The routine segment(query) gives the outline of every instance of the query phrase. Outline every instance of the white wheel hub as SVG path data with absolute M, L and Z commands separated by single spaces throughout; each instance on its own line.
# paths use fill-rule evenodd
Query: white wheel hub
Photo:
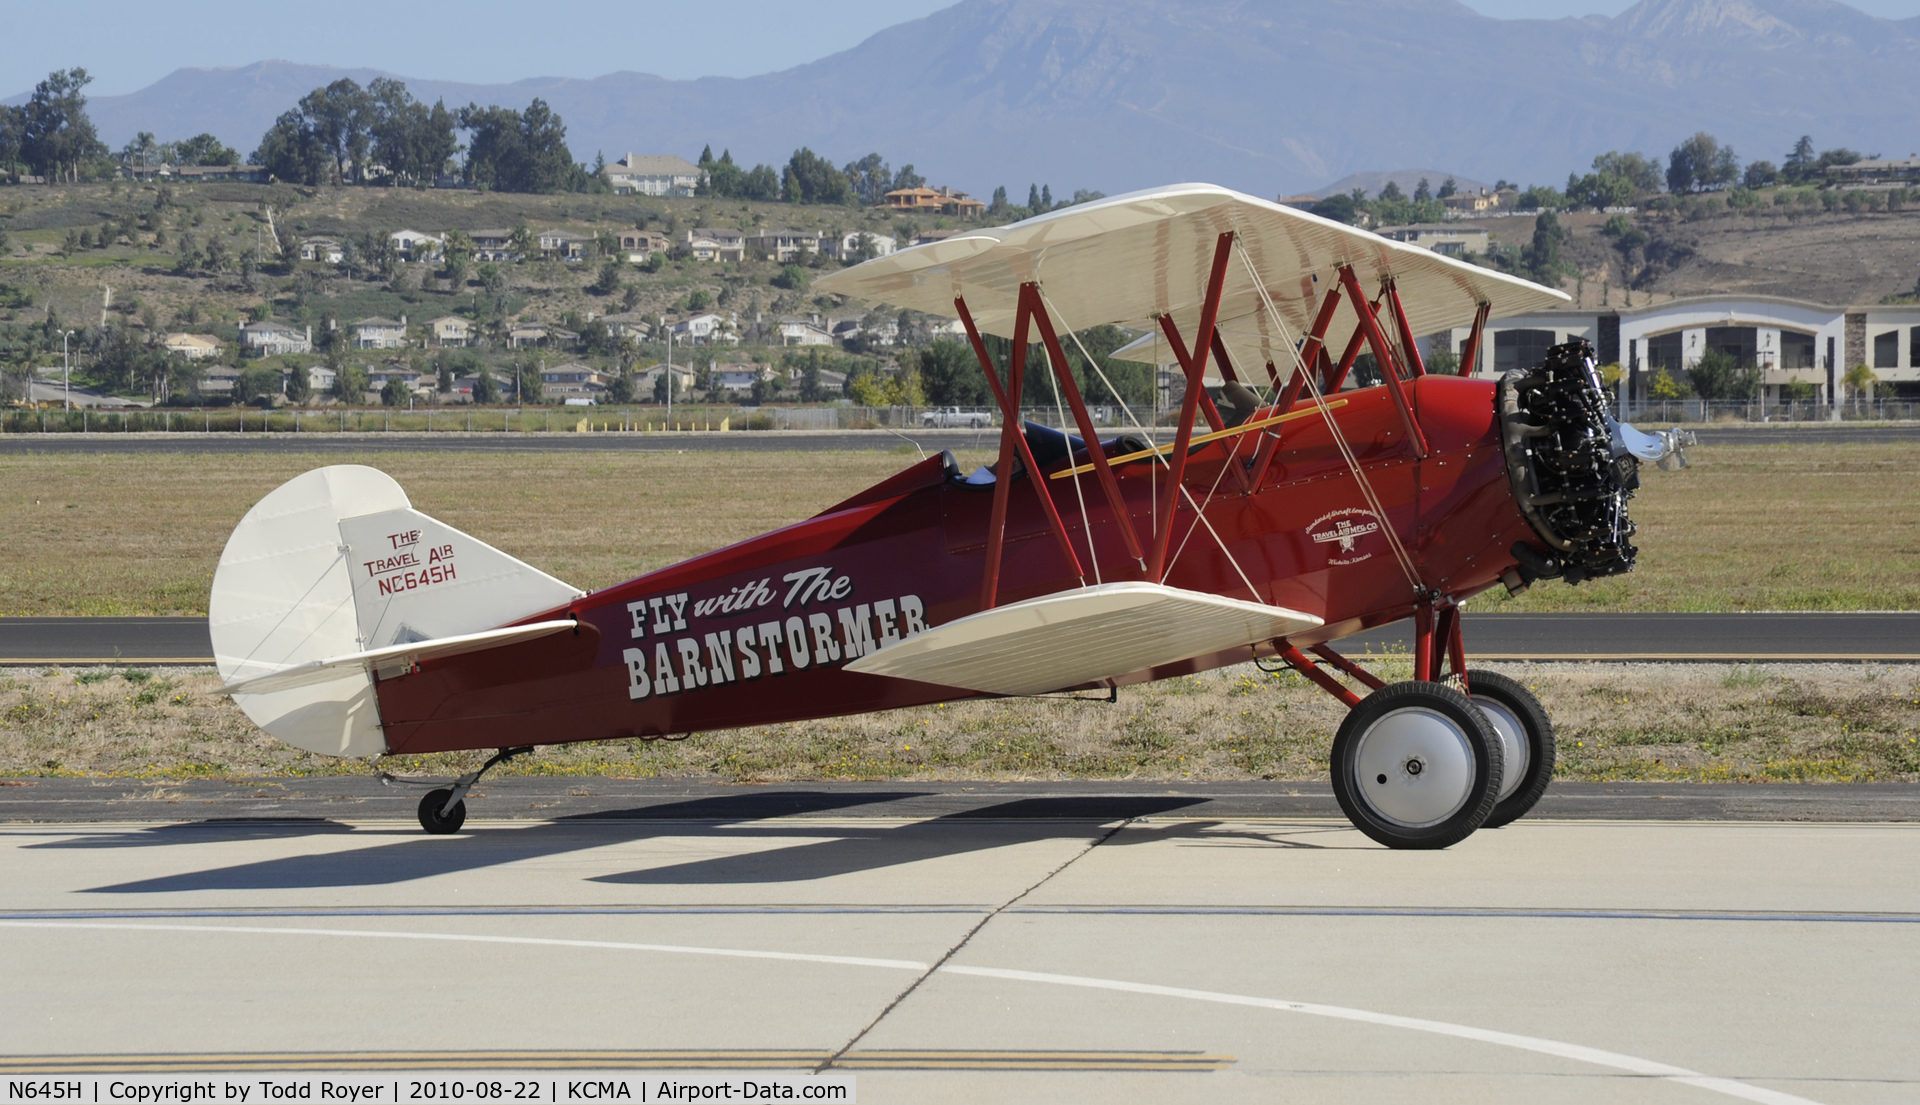
M 1405 828 L 1421 828 L 1447 820 L 1466 804 L 1473 790 L 1475 759 L 1470 736 L 1455 721 L 1432 709 L 1411 706 L 1384 714 L 1359 736 L 1354 752 L 1355 790 L 1378 815 Z
M 1516 714 L 1504 704 L 1491 698 L 1475 695 L 1471 700 L 1487 719 L 1502 742 L 1504 757 L 1504 769 L 1498 799 L 1503 801 L 1514 792 L 1528 772 L 1530 763 L 1530 747 L 1524 727 Z

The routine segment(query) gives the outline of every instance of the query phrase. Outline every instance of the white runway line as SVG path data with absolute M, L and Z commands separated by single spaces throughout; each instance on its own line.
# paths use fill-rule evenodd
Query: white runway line
M 1265 1009 L 1396 1028 L 1513 1048 L 1675 1082 L 1763 1105 L 1821 1105 L 1810 1099 L 1629 1055 L 1569 1043 L 1469 1026 L 1345 1007 L 1125 981 L 1011 969 L 946 964 L 937 973 L 1156 996 Z M 0 928 L 255 934 L 441 941 L 632 951 L 795 962 L 927 972 L 929 964 L 916 961 L 789 952 L 550 938 L 321 928 L 0 920 Z

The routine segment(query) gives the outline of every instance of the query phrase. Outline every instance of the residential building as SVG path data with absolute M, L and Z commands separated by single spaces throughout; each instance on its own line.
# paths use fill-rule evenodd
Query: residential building
M 556 348 L 571 348 L 579 344 L 579 333 L 560 327 L 537 323 L 525 323 L 516 325 L 508 331 L 508 347 L 544 346 Z
M 439 347 L 464 347 L 472 344 L 474 336 L 474 324 L 469 320 L 459 316 L 443 316 L 429 321 L 426 325 L 430 344 Z
M 863 231 L 849 231 L 836 234 L 822 236 L 820 248 L 829 256 L 842 261 L 887 256 L 897 250 L 897 240 L 891 236 Z
M 1382 229 L 1379 233 L 1388 239 L 1422 247 L 1443 255 L 1457 258 L 1469 255 L 1484 255 L 1488 249 L 1490 233 L 1482 226 L 1464 226 L 1457 222 L 1418 224 Z
M 262 356 L 308 353 L 312 351 L 311 327 L 306 327 L 304 332 L 278 322 L 266 321 L 245 324 L 240 329 L 240 336 L 244 349 Z
M 609 333 L 618 338 L 630 338 L 636 341 L 645 341 L 652 334 L 654 319 L 636 312 L 611 314 L 604 316 L 600 320 L 608 327 Z
M 738 342 L 737 319 L 711 312 L 694 315 L 671 325 L 670 329 L 675 344 L 709 345 L 714 344 L 733 344 Z
M 653 196 L 693 196 L 706 179 L 706 171 L 676 155 L 637 155 L 629 152 L 625 157 L 605 166 L 603 170 L 614 192 L 622 194 L 634 193 Z
M 776 376 L 772 367 L 750 364 L 745 366 L 727 366 L 714 371 L 712 375 L 713 386 L 731 392 L 742 394 L 751 393 L 755 384 L 761 380 L 771 380 Z
M 684 242 L 691 257 L 696 260 L 723 262 L 738 262 L 744 260 L 745 242 L 744 232 L 734 228 L 694 228 L 684 233 Z
M 468 235 L 474 246 L 474 259 L 478 262 L 517 262 L 523 258 L 512 247 L 513 230 L 493 228 L 469 231 Z
M 1504 188 L 1493 190 L 1483 188 L 1472 192 L 1458 192 L 1441 200 L 1449 215 L 1456 217 L 1469 217 L 1510 212 L 1517 207 L 1519 192 L 1513 188 Z
M 389 240 L 400 257 L 406 261 L 426 261 L 439 259 L 444 249 L 444 239 L 409 229 L 404 229 L 389 235 Z
M 270 178 L 264 167 L 256 165 L 186 166 L 165 165 L 151 166 L 123 165 L 118 168 L 118 175 L 123 179 L 142 181 L 169 180 L 184 183 L 215 182 L 231 181 L 253 183 L 266 183 Z
M 593 236 L 565 230 L 547 230 L 539 233 L 535 238 L 544 256 L 571 262 L 582 261 L 594 245 Z
M 758 254 L 780 263 L 786 263 L 801 259 L 807 255 L 818 252 L 821 246 L 821 237 L 818 233 L 788 228 L 761 232 L 748 236 L 745 240 L 746 247 Z
M 884 205 L 894 210 L 935 212 L 949 215 L 974 216 L 983 213 L 987 206 L 984 202 L 972 199 L 965 193 L 945 187 L 931 188 L 921 186 L 916 188 L 898 189 L 884 194 Z
M 1635 399 L 1646 399 L 1653 376 L 1664 369 L 1677 383 L 1685 383 L 1692 368 L 1708 350 L 1727 352 L 1738 365 L 1759 370 L 1763 402 L 1778 403 L 1789 386 L 1809 385 L 1821 403 L 1832 405 L 1842 397 L 1842 382 L 1850 366 L 1867 364 L 1889 392 L 1920 395 L 1920 305 L 1832 305 L 1764 295 L 1715 295 L 1595 311 L 1558 310 L 1499 319 L 1488 324 L 1474 374 L 1487 378 L 1538 364 L 1549 346 L 1580 337 L 1593 342 L 1600 362 L 1621 364 Z M 1461 353 L 1469 331 L 1463 326 L 1423 341 Z
M 822 346 L 834 344 L 834 335 L 822 325 L 819 319 L 789 316 L 778 319 L 774 336 L 781 346 Z
M 611 380 L 607 374 L 580 363 L 569 363 L 542 370 L 543 395 L 547 398 L 596 398 L 604 394 Z
M 316 236 L 303 239 L 299 245 L 299 258 L 304 261 L 314 261 L 331 264 L 339 264 L 344 261 L 345 249 L 342 243 L 332 238 Z
M 636 373 L 634 384 L 635 396 L 643 400 L 651 400 L 660 379 L 667 370 L 665 363 L 658 363 Z M 696 378 L 696 373 L 685 365 L 676 364 L 672 368 L 676 397 L 683 395 L 693 388 Z
M 312 393 L 318 395 L 330 392 L 334 387 L 336 380 L 336 373 L 324 363 L 311 365 L 307 368 L 308 385 Z M 283 374 L 283 392 L 285 389 L 285 382 L 290 373 Z
M 378 316 L 357 321 L 348 327 L 350 337 L 356 349 L 388 349 L 401 348 L 406 345 L 406 319 L 404 314 L 398 321 Z
M 202 396 L 210 398 L 231 397 L 236 389 L 241 374 L 240 370 L 229 366 L 217 365 L 203 373 L 195 385 L 196 392 Z
M 656 231 L 634 230 L 620 231 L 618 235 L 619 248 L 628 262 L 638 264 L 646 261 L 654 252 L 670 252 L 672 243 L 665 234 Z
M 184 333 L 170 333 L 164 338 L 164 348 L 170 353 L 176 353 L 191 361 L 197 361 L 216 356 L 221 348 L 218 340 L 210 336 Z
M 1836 165 L 1827 169 L 1827 176 L 1836 183 L 1868 184 L 1912 181 L 1920 178 L 1920 155 L 1912 155 L 1905 159 L 1866 159 L 1847 165 Z

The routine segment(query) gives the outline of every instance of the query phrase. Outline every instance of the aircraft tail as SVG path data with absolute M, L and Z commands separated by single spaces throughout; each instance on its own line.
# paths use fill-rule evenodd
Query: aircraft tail
M 398 657 L 395 646 L 480 634 L 565 604 L 583 592 L 413 508 L 399 484 L 384 473 L 365 466 L 328 466 L 298 476 L 268 494 L 247 513 L 229 539 L 216 571 L 209 603 L 210 625 L 217 665 L 225 683 L 280 688 L 233 693 L 234 700 L 265 732 L 303 749 L 330 755 L 371 755 L 386 751 L 370 672 L 374 663 Z M 264 682 L 263 677 L 305 669 L 299 680 Z

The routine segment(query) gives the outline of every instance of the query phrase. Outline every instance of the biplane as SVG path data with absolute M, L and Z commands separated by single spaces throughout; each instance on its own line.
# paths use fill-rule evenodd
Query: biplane
M 1563 293 L 1236 192 L 1197 183 L 1115 197 L 901 251 L 821 278 L 818 290 L 959 320 L 1001 411 L 997 463 L 964 473 L 949 452 L 926 459 L 806 520 L 589 595 L 416 510 L 392 478 L 363 466 L 317 468 L 268 493 L 239 523 L 221 556 L 210 598 L 211 632 L 226 692 L 267 733 L 313 752 L 352 757 L 495 749 L 482 767 L 423 797 L 418 818 L 429 833 L 458 831 L 470 787 L 494 765 L 543 744 L 672 736 L 981 697 L 1097 692 L 1248 661 L 1293 669 L 1350 707 L 1329 754 L 1334 794 L 1357 828 L 1388 847 L 1439 848 L 1526 814 L 1549 784 L 1555 752 L 1552 722 L 1515 680 L 1467 666 L 1459 604 L 1481 591 L 1627 572 L 1636 556 L 1627 509 L 1642 460 L 1684 464 L 1681 436 L 1643 433 L 1612 419 L 1587 345 L 1557 345 L 1541 365 L 1494 380 L 1471 378 L 1488 319 L 1562 304 Z M 1103 440 L 1088 405 L 1120 400 L 1095 357 L 1078 380 L 1061 339 L 1103 323 L 1146 335 L 1115 355 L 1172 367 L 1184 387 L 1157 425 L 1117 426 Z M 1412 679 L 1388 684 L 1333 647 L 1341 637 L 1403 619 L 1413 619 Z M 1416 335 L 1470 327 L 1457 375 L 1428 371 Z M 1067 431 L 1023 421 L 1019 403 L 1031 376 L 1045 377 Z M 988 352 L 988 334 L 1010 341 L 1004 365 Z

